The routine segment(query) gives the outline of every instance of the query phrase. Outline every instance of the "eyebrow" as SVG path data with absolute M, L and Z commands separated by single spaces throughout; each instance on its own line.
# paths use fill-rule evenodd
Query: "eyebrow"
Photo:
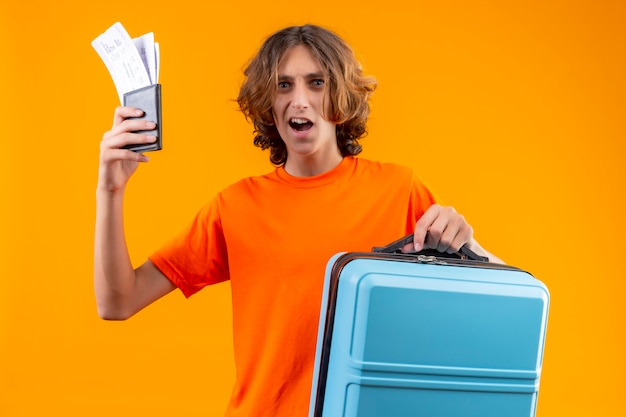
M 324 74 L 321 72 L 316 72 L 314 73 L 310 73 L 305 76 L 306 79 L 324 78 Z M 278 80 L 281 81 L 291 81 L 295 78 L 294 77 L 289 75 L 283 74 L 278 74 Z

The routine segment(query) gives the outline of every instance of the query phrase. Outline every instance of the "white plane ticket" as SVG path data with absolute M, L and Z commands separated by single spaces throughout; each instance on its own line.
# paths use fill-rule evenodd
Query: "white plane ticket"
M 123 103 L 123 94 L 158 82 L 158 65 L 159 53 L 158 43 L 155 43 L 153 33 L 146 34 L 138 38 L 132 39 L 120 22 L 116 23 L 92 41 L 92 45 L 106 66 L 114 82 L 121 103 Z

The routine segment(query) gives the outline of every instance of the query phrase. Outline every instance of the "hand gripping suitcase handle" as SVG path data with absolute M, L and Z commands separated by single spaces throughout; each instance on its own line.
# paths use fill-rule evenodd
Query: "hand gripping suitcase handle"
M 433 250 L 424 250 L 416 253 L 419 254 L 424 254 L 428 251 L 430 255 L 441 257 L 452 257 L 477 261 L 489 262 L 489 258 L 481 256 L 468 248 L 467 245 L 463 245 L 458 252 L 451 254 L 444 253 Z M 401 253 L 401 250 L 404 246 L 413 242 L 414 234 L 410 234 L 383 247 L 374 247 L 371 251 L 381 253 Z

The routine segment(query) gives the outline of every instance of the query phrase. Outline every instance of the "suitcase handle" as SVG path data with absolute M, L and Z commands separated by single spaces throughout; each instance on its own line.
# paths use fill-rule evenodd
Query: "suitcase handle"
M 412 252 L 407 254 L 412 254 L 429 255 L 437 257 L 460 258 L 458 259 L 489 262 L 489 258 L 478 255 L 467 247 L 467 245 L 463 245 L 459 250 L 460 251 L 451 254 L 440 252 L 433 249 L 428 249 L 417 252 Z M 374 247 L 371 251 L 379 253 L 402 253 L 401 250 L 404 246 L 413 242 L 414 234 L 410 234 L 383 247 Z

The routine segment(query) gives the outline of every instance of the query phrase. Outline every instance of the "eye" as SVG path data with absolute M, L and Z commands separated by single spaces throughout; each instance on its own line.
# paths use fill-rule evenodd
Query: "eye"
M 316 87 L 323 87 L 324 85 L 324 80 L 322 79 L 315 79 L 312 81 L 312 85 Z
M 285 89 L 289 87 L 289 83 L 285 81 L 280 81 L 282 82 L 278 82 L 278 89 Z

